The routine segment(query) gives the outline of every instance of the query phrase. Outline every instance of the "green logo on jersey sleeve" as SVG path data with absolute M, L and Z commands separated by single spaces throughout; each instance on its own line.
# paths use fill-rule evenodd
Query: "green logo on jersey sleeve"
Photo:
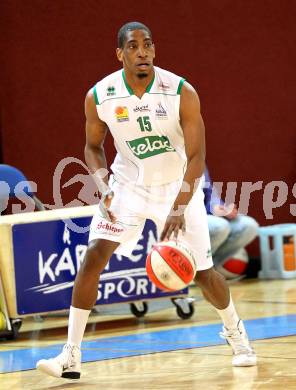
M 131 141 L 126 141 L 133 154 L 140 159 L 144 159 L 149 157 L 163 153 L 176 151 L 171 145 L 168 138 L 165 136 L 147 136 L 141 138 L 135 139 Z

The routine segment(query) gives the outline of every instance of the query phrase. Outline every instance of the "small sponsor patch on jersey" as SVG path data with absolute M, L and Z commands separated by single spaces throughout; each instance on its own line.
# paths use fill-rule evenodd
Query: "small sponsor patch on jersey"
M 137 106 L 132 110 L 137 113 L 138 112 L 150 112 L 151 110 L 149 108 L 148 104 L 140 106 Z
M 116 118 L 118 122 L 130 121 L 129 120 L 128 108 L 125 106 L 118 106 L 117 108 L 116 106 L 115 112 Z
M 116 94 L 115 87 L 113 86 L 109 86 L 107 89 L 107 96 L 115 96 Z
M 162 119 L 160 120 L 167 119 L 168 117 L 167 112 L 165 108 L 164 108 L 160 102 L 159 102 L 155 111 L 155 118 L 158 119 Z
M 170 89 L 170 88 L 169 84 L 165 83 L 161 81 L 159 84 L 159 89 L 166 91 Z
M 148 158 L 158 154 L 170 152 L 174 152 L 175 150 L 171 145 L 168 138 L 165 136 L 148 136 L 136 139 L 130 141 L 126 141 L 129 147 L 132 152 L 137 158 L 142 159 Z

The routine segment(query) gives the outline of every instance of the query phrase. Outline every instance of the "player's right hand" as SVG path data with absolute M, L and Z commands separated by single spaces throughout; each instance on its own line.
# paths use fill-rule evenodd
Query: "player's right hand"
M 104 218 L 113 223 L 117 222 L 116 221 L 116 217 L 115 216 L 109 209 L 111 205 L 112 200 L 114 196 L 114 192 L 111 190 L 110 190 L 101 195 L 101 199 L 99 204 L 99 208 L 101 213 Z

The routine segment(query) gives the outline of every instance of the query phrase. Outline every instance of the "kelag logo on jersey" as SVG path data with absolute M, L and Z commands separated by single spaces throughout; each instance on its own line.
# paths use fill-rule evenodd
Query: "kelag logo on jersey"
M 165 136 L 148 136 L 140 138 L 130 141 L 126 141 L 133 154 L 140 159 L 144 159 L 156 155 L 163 153 L 170 152 L 174 152 L 175 150 L 171 145 L 168 138 Z

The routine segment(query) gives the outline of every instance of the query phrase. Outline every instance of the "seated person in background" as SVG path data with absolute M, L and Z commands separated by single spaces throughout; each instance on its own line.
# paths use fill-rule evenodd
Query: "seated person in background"
M 212 250 L 213 260 L 216 267 L 220 265 L 224 260 L 234 255 L 238 250 L 243 248 L 253 240 L 257 236 L 258 224 L 254 219 L 248 216 L 239 214 L 236 206 L 226 215 L 228 208 L 219 197 L 215 188 L 212 183 L 208 170 L 206 168 L 205 173 L 205 180 L 204 193 L 205 197 L 204 201 L 208 216 L 208 223 Z

